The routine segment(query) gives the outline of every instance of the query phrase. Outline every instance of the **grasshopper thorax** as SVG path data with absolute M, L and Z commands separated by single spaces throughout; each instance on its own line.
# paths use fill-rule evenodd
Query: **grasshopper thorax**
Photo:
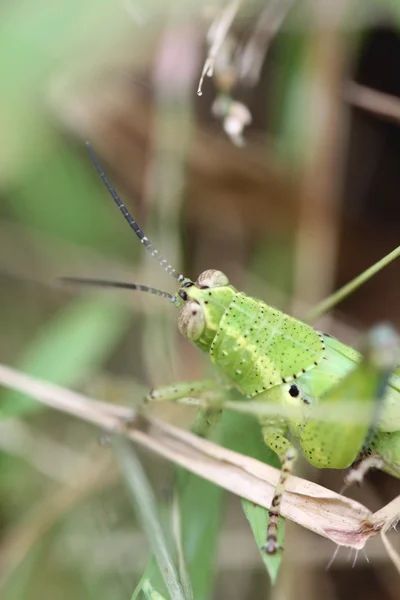
M 186 281 L 179 289 L 177 294 L 183 302 L 178 322 L 179 331 L 184 337 L 192 341 L 203 351 L 208 351 L 220 326 L 221 319 L 237 292 L 235 288 L 229 284 L 229 280 L 225 274 L 217 270 L 207 270 L 200 274 L 196 282 Z

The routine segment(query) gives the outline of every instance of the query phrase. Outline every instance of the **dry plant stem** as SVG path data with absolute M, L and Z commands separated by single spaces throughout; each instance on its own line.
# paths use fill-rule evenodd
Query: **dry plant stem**
M 90 422 L 105 429 L 112 429 L 119 426 L 123 419 L 128 420 L 134 418 L 135 412 L 130 408 L 90 399 L 83 395 L 47 382 L 44 382 L 2 365 L 0 365 L 0 382 L 7 387 L 17 390 L 30 396 L 40 401 L 48 406 Z
M 389 530 L 393 527 L 395 528 L 400 518 L 400 496 L 398 496 L 380 510 L 376 512 L 374 516 L 379 520 L 383 520 L 385 524 L 382 528 L 381 535 L 385 548 L 389 556 L 399 573 L 400 573 L 400 556 L 394 549 L 386 535 Z
M 250 86 L 255 86 L 259 80 L 262 66 L 271 43 L 281 27 L 289 11 L 293 5 L 295 0 L 270 0 L 258 19 L 250 38 L 244 47 L 240 54 L 239 63 L 239 80 L 244 82 Z
M 349 82 L 344 89 L 344 99 L 350 104 L 358 108 L 365 110 L 385 119 L 396 123 L 400 123 L 400 100 L 398 97 L 375 90 L 359 84 L 355 82 Z
M 280 471 L 256 460 L 228 450 L 185 431 L 158 421 L 138 416 L 127 425 L 126 416 L 134 413 L 124 407 L 108 405 L 106 410 L 104 404 L 60 387 L 42 382 L 8 367 L 0 365 L 0 381 L 3 385 L 28 394 L 47 405 L 95 424 L 111 432 L 120 433 L 169 460 L 234 493 L 264 507 L 269 508 Z M 315 484 L 297 477 L 290 477 L 282 505 L 282 515 L 304 527 L 339 544 L 358 549 L 363 548 L 368 538 L 388 528 L 399 515 L 398 503 L 394 502 L 378 513 L 374 514 L 361 504 Z M 397 559 L 394 549 L 392 555 Z
M 212 25 L 212 40 L 205 63 L 203 67 L 197 91 L 198 96 L 202 96 L 202 87 L 205 76 L 212 77 L 216 58 L 237 13 L 240 6 L 240 0 L 232 0 L 225 8 L 220 16 L 216 19 Z

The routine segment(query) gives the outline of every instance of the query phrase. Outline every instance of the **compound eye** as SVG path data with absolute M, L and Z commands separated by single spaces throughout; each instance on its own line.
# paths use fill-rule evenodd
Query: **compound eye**
M 205 327 L 205 317 L 201 307 L 196 301 L 188 301 L 183 307 L 180 314 L 178 322 L 178 327 L 181 334 L 186 338 L 193 341 L 197 340 L 203 332 Z
M 196 285 L 201 288 L 208 288 L 221 287 L 229 285 L 229 281 L 226 275 L 220 271 L 216 270 L 207 270 L 200 274 L 196 282 Z

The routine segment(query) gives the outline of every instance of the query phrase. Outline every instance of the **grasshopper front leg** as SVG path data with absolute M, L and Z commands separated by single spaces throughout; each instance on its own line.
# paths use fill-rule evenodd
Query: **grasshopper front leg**
M 267 419 L 262 427 L 262 432 L 265 443 L 271 449 L 278 455 L 281 463 L 281 470 L 279 479 L 277 483 L 269 512 L 269 519 L 267 528 L 266 543 L 264 548 L 268 554 L 275 554 L 280 548 L 277 539 L 277 532 L 280 513 L 281 503 L 287 480 L 292 473 L 295 461 L 297 457 L 297 452 L 295 448 L 285 436 L 287 431 L 287 426 L 284 420 L 280 419 Z
M 204 437 L 213 425 L 217 424 L 221 417 L 224 398 L 227 389 L 227 385 L 215 379 L 207 379 L 188 382 L 180 382 L 156 388 L 151 391 L 144 399 L 146 403 L 155 402 L 179 402 L 188 397 L 199 397 L 206 400 L 206 406 L 199 407 L 197 412 L 196 419 L 192 427 L 192 431 L 198 435 Z
M 145 402 L 171 402 L 178 401 L 183 398 L 186 397 L 202 395 L 206 392 L 212 392 L 222 386 L 216 379 L 205 379 L 204 380 L 200 380 L 188 382 L 180 382 L 158 387 L 151 390 L 145 398 Z

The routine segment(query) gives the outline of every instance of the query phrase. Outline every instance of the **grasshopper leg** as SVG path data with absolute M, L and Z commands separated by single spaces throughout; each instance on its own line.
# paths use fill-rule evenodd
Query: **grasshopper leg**
M 366 474 L 369 470 L 374 468 L 378 469 L 382 469 L 383 465 L 383 459 L 377 455 L 365 453 L 358 458 L 346 474 L 344 479 L 346 488 L 354 483 L 361 484 Z
M 293 470 L 294 463 L 297 457 L 297 451 L 285 436 L 286 430 L 286 424 L 280 420 L 270 420 L 263 426 L 262 431 L 264 440 L 268 447 L 272 449 L 279 457 L 281 464 L 281 470 L 279 479 L 276 486 L 269 513 L 269 518 L 266 535 L 266 542 L 264 548 L 268 554 L 275 554 L 280 548 L 277 539 L 277 532 L 283 493 L 288 479 Z
M 222 413 L 222 408 L 227 385 L 215 379 L 206 379 L 189 382 L 181 382 L 153 389 L 144 399 L 145 403 L 154 402 L 178 402 L 189 397 L 199 397 L 206 401 L 206 405 L 198 408 L 196 419 L 192 427 L 192 431 L 197 435 L 205 437 L 210 429 L 220 420 Z
M 219 389 L 223 389 L 223 385 L 215 379 L 206 379 L 189 382 L 180 382 L 155 388 L 144 398 L 145 403 L 152 402 L 169 402 L 178 401 L 185 397 L 197 396 L 205 394 L 207 392 L 214 392 Z
M 211 400 L 211 405 L 205 408 L 200 407 L 197 411 L 196 418 L 191 428 L 192 432 L 201 437 L 206 437 L 208 433 L 214 426 L 218 424 L 222 416 L 222 408 L 220 408 L 220 397 L 216 395 L 215 400 L 215 404 L 213 407 L 213 400 Z

